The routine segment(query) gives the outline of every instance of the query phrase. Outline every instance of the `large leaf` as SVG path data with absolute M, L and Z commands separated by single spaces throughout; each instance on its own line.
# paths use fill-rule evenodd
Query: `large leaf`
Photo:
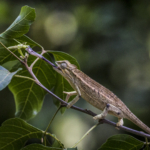
M 39 144 L 33 144 L 29 145 L 21 149 L 22 150 L 63 150 L 63 148 L 61 148 L 49 147 Z
M 17 77 L 13 78 L 11 83 L 9 84 L 9 88 L 13 94 L 15 99 L 16 107 L 16 116 L 21 118 L 25 120 L 27 120 L 35 116 L 41 109 L 43 102 L 44 97 L 46 94 L 46 92 L 32 81 L 27 79 L 19 78 L 15 78 Z M 38 60 L 33 69 L 34 73 L 41 83 L 50 90 L 55 84 L 55 73 L 50 65 L 45 62 L 42 60 Z M 19 75 L 31 77 L 26 69 L 23 69 L 23 70 L 19 72 Z M 31 64 L 35 58 L 34 56 L 29 56 L 28 62 Z M 43 55 L 48 59 L 49 59 L 48 54 Z
M 53 92 L 58 96 L 64 100 L 65 100 L 66 94 L 63 93 L 63 91 L 69 91 L 67 92 L 73 91 L 74 91 L 74 90 L 68 82 L 63 76 L 57 73 L 56 76 L 56 82 L 57 82 L 54 88 L 54 91 Z M 57 51 L 48 51 L 49 53 L 53 54 L 54 57 L 56 61 L 62 60 L 66 60 L 71 61 L 69 62 L 75 65 L 79 68 L 79 65 L 75 58 L 66 53 Z M 54 98 L 54 102 L 57 107 L 60 105 L 59 101 L 55 99 Z M 75 97 L 73 96 L 71 96 L 69 100 L 70 101 Z M 62 114 L 65 110 L 65 108 L 64 108 L 62 109 L 61 110 Z
M 131 136 L 123 134 L 119 134 L 121 135 L 115 135 L 109 138 L 106 142 L 106 143 L 102 145 L 102 147 L 97 150 L 107 150 L 105 149 L 110 150 L 138 150 L 142 147 L 144 143 L 138 140 Z
M 43 132 L 40 130 L 28 124 L 24 121 L 18 118 L 12 118 L 14 119 L 10 119 L 4 122 L 0 128 L 0 150 L 20 150 L 20 148 L 22 148 L 27 140 L 33 138 L 41 139 L 43 135 Z
M 24 8 L 23 6 L 19 15 L 11 25 L 12 26 L 9 26 L 1 35 L 0 33 L 0 37 L 7 38 L 17 38 L 22 36 L 28 32 L 29 30 L 29 28 L 32 23 L 35 19 L 35 9 L 32 8 L 28 6 L 24 6 Z
M 17 71 L 10 73 L 12 72 L 10 72 L 6 69 L 4 67 L 0 66 L 0 90 L 4 89 L 11 81 L 12 77 L 20 70 L 22 69 L 20 67 Z
M 18 43 L 13 39 L 4 39 L 0 37 L 0 43 L 1 41 L 0 45 L 0 65 L 1 65 L 9 61 L 17 60 L 15 59 L 17 58 L 13 56 L 7 49 L 2 46 L 4 45 L 6 47 L 15 46 L 19 44 L 20 43 Z M 30 47 L 34 47 L 37 46 L 42 48 L 43 47 L 39 45 L 39 44 L 32 40 L 28 37 L 25 35 L 24 35 L 21 37 L 16 39 L 17 41 L 22 43 L 26 43 L 26 45 L 30 45 Z M 11 51 L 16 55 L 19 57 L 21 55 L 19 54 L 17 49 L 12 49 Z M 1 45 L 2 42 L 3 45 Z
M 26 45 L 30 45 L 30 47 L 34 47 L 37 46 L 42 48 L 42 46 L 31 39 L 29 37 L 25 35 L 22 36 L 18 38 L 15 39 L 21 43 L 26 43 Z
M 19 64 L 21 63 L 17 60 L 13 60 L 15 61 L 9 61 L 3 64 L 2 66 L 8 70 L 10 71 L 18 64 Z M 18 70 L 18 67 L 17 68 Z
M 33 8 L 26 6 L 23 6 L 19 15 L 13 23 L 1 34 L 0 35 L 0 63 L 1 65 L 6 62 L 9 61 L 15 60 L 16 58 L 7 51 L 1 44 L 2 43 L 7 47 L 8 47 L 20 44 L 17 42 L 26 43 L 28 45 L 30 45 L 32 47 L 37 46 L 42 47 L 37 43 L 35 42 L 25 35 L 29 30 L 31 24 L 35 19 L 35 10 Z M 17 55 L 18 55 L 17 50 L 11 50 Z
M 28 140 L 32 138 L 41 140 L 43 137 L 43 131 L 32 126 L 21 119 L 17 118 L 13 118 L 4 122 L 0 128 L 0 150 L 19 150 L 24 146 L 27 141 Z M 64 147 L 60 141 L 52 135 L 49 133 L 48 132 L 48 136 L 52 138 L 52 141 L 58 140 L 57 141 L 60 143 L 59 148 L 64 148 Z

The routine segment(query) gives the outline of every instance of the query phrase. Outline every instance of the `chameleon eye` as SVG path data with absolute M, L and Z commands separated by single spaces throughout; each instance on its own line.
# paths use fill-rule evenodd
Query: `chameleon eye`
M 66 63 L 61 63 L 61 68 L 64 69 L 68 66 L 67 65 Z

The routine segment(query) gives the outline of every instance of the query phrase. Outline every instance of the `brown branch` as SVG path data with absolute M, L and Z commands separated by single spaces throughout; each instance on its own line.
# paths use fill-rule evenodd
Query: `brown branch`
M 0 42 L 1 45 L 5 48 L 13 55 L 24 65 L 31 75 L 35 81 L 35 83 L 45 90 L 46 91 L 51 95 L 61 102 L 62 107 L 65 107 L 69 104 L 67 103 L 60 98 L 49 90 L 43 85 L 41 84 L 34 74 L 32 70 L 32 67 L 27 65 L 27 59 L 21 60 L 20 58 L 16 57 L 16 55 L 14 54 L 6 47 Z M 150 138 L 150 135 L 143 132 L 132 129 L 124 126 L 122 126 L 118 127 L 118 128 L 123 130 L 127 132 L 134 133 L 132 134 L 138 135 L 144 137 Z M 32 50 L 29 46 L 27 49 L 26 47 L 26 51 L 30 54 L 36 56 L 36 57 L 41 59 L 45 61 L 51 65 L 53 67 L 57 68 L 57 66 L 56 66 L 51 62 L 41 55 Z M 98 115 L 93 112 L 89 110 L 80 108 L 76 106 L 75 107 L 74 105 L 70 108 L 76 110 L 89 115 L 94 117 L 94 116 Z M 105 123 L 110 125 L 116 127 L 116 123 L 113 122 L 109 120 L 105 119 L 98 121 L 101 123 Z
M 117 127 L 118 128 L 123 130 L 127 132 L 134 133 L 132 134 L 138 135 L 144 137 L 150 138 L 150 134 L 147 134 L 143 132 L 132 129 L 124 126 L 119 126 L 121 127 Z M 29 54 L 33 55 L 45 61 L 53 67 L 57 68 L 57 66 L 56 66 L 51 62 L 41 55 L 32 50 L 33 49 L 29 47 L 26 50 Z M 65 107 L 66 107 L 68 103 L 67 103 L 60 98 L 50 91 L 40 83 L 38 85 L 41 87 L 51 95 L 61 102 L 62 106 Z M 73 105 L 71 108 L 73 109 L 89 115 L 94 117 L 94 116 L 98 115 L 93 112 L 89 110 L 80 108 L 78 107 Z M 109 120 L 105 119 L 101 120 L 100 119 L 100 123 L 105 123 L 115 127 L 117 126 L 115 125 L 117 124 Z

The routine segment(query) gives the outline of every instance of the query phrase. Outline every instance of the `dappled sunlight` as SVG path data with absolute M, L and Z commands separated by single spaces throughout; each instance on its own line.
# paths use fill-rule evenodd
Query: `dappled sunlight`
M 51 42 L 55 45 L 65 45 L 71 42 L 75 37 L 77 31 L 78 25 L 77 27 L 77 22 L 74 16 L 69 12 L 57 11 L 59 12 L 54 12 L 50 14 L 47 18 L 45 22 L 45 30 L 48 37 L 50 41 Z

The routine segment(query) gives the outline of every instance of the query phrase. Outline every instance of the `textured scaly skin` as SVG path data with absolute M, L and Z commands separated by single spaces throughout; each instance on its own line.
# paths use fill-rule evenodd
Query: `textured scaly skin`
M 81 97 L 95 107 L 103 111 L 107 104 L 110 104 L 118 108 L 118 113 L 114 112 L 113 110 L 108 112 L 108 113 L 117 117 L 118 118 L 125 118 L 129 120 L 139 127 L 145 131 L 150 134 L 150 128 L 147 126 L 135 116 L 121 100 L 112 92 L 111 91 L 92 79 L 81 71 L 74 65 L 69 62 L 70 61 L 64 60 L 62 61 L 57 61 L 57 65 L 59 68 L 59 70 L 54 68 L 58 73 L 59 73 L 68 81 L 75 91 L 77 91 L 75 84 L 77 85 L 81 93 Z M 61 63 L 66 63 L 67 65 L 67 67 L 65 69 L 61 67 Z

